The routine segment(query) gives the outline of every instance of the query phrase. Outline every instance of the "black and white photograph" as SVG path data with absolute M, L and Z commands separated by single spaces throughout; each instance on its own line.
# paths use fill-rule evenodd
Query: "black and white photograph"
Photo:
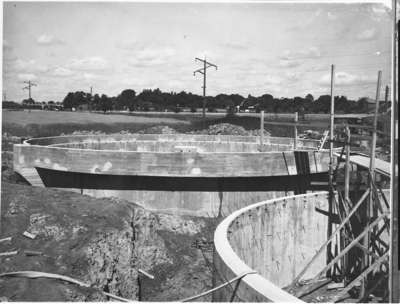
M 400 303 L 398 180 L 398 64 L 399 0 L 331 1 L 152 0 L 137 1 L 2 1 L 1 156 L 0 248 L 0 306 L 18 303 L 149 302 L 156 303 L 286 303 L 290 304 L 327 303 L 373 304 Z

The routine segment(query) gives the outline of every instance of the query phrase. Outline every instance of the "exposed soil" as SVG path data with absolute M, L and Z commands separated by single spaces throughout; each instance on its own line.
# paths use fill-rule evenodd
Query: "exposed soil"
M 1 194 L 1 215 L 0 238 L 12 237 L 12 241 L 0 243 L 0 253 L 18 250 L 17 256 L 0 257 L 0 273 L 29 270 L 61 274 L 89 283 L 94 287 L 128 299 L 157 301 L 176 300 L 202 292 L 211 287 L 211 274 L 200 251 L 192 245 L 199 237 L 212 237 L 213 222 L 209 219 L 176 216 L 152 213 L 134 204 L 121 200 L 105 198 L 97 199 L 75 193 L 53 189 L 40 188 L 3 182 Z M 108 299 L 99 292 L 55 280 L 46 279 L 4 278 L 0 280 L 0 299 L 12 301 L 104 301 Z M 138 273 L 138 269 L 145 270 L 155 276 L 154 281 Z M 25 230 L 37 236 L 34 240 L 21 235 Z M 28 256 L 24 253 L 28 250 L 39 252 L 44 255 Z

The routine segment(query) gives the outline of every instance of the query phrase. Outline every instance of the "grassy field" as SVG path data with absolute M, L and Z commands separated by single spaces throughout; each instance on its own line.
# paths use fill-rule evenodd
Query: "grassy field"
M 80 112 L 66 112 L 44 111 L 13 111 L 3 110 L 2 117 L 2 131 L 15 136 L 23 136 L 40 137 L 71 133 L 77 130 L 100 131 L 107 133 L 115 133 L 124 130 L 133 132 L 157 125 L 164 125 L 176 129 L 184 130 L 190 128 L 196 120 L 190 119 L 186 116 L 180 119 L 176 117 L 151 116 L 151 117 L 139 115 L 122 115 Z
M 109 114 L 82 112 L 64 112 L 33 110 L 30 113 L 28 110 L 16 111 L 3 110 L 2 120 L 4 124 L 15 123 L 23 126 L 31 124 L 53 124 L 74 123 L 81 124 L 104 123 L 130 123 L 134 122 L 144 124 L 150 123 L 153 124 L 161 123 L 166 125 L 170 124 L 181 123 L 181 124 L 188 123 L 186 119 L 180 120 L 176 118 L 164 117 L 131 116 L 127 115 Z
M 200 114 L 183 113 L 133 114 L 107 114 L 83 112 L 29 111 L 15 111 L 3 110 L 2 117 L 2 131 L 14 136 L 25 137 L 42 137 L 73 133 L 75 131 L 100 131 L 106 133 L 116 133 L 124 130 L 133 133 L 148 128 L 160 125 L 163 126 L 168 126 L 182 133 L 204 129 L 214 124 L 224 123 L 228 123 L 241 126 L 248 130 L 260 129 L 260 119 L 252 115 L 244 115 L 227 117 L 223 114 L 208 114 L 204 121 Z M 273 136 L 278 136 L 289 137 L 293 135 L 293 128 L 282 125 L 272 125 L 266 124 L 265 129 L 269 131 Z M 300 128 L 299 133 L 303 130 Z

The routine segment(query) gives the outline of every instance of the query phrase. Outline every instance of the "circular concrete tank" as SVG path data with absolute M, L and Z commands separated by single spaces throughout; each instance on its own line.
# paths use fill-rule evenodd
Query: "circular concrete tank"
M 293 149 L 293 139 L 289 138 L 265 137 L 262 141 L 255 136 L 195 135 L 182 134 L 166 135 L 136 134 L 116 134 L 112 135 L 59 136 L 55 137 L 30 139 L 19 145 L 14 145 L 14 170 L 23 176 L 33 185 L 71 189 L 97 197 L 120 197 L 139 204 L 148 209 L 173 213 L 206 216 L 226 215 L 246 204 L 287 195 L 325 188 L 329 159 L 329 152 L 317 150 L 318 140 L 298 140 L 297 149 Z

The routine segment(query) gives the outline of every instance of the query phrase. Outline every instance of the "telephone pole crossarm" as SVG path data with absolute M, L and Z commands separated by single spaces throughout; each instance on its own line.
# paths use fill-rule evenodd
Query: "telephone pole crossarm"
M 200 73 L 204 75 L 203 69 L 199 69 L 195 71 L 194 70 L 193 75 L 195 75 L 196 73 Z
M 209 62 L 204 59 L 205 60 L 196 57 L 195 60 L 205 63 L 209 65 L 207 68 L 212 66 L 216 68 L 217 70 L 217 65 L 214 64 Z

